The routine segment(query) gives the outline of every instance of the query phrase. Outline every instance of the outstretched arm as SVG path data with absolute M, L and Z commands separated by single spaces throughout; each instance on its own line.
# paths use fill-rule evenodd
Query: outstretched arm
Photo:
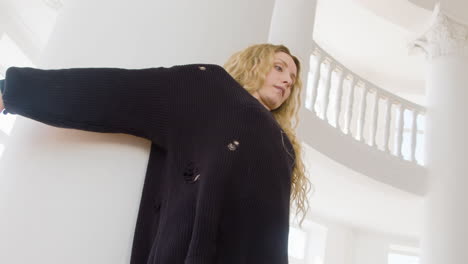
M 171 96 L 171 85 L 175 72 L 174 68 L 125 69 L 115 68 L 79 68 L 52 70 L 45 70 L 30 68 L 11 67 L 7 70 L 5 80 L 0 85 L 2 96 L 0 103 L 0 108 L 10 113 L 17 114 L 54 126 L 66 128 L 71 128 L 96 132 L 124 133 L 146 138 L 164 147 L 169 128 L 169 108 Z
M 3 92 L 3 87 L 2 89 L 4 81 L 5 80 L 0 80 L 0 111 L 1 113 L 4 109 L 4 105 L 2 96 Z

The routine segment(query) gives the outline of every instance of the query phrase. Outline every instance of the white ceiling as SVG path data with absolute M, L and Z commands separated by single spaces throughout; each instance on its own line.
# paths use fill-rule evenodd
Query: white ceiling
M 426 62 L 424 55 L 416 55 L 410 56 L 408 46 L 411 40 L 415 38 L 429 20 L 432 11 L 421 8 L 406 0 L 318 0 L 314 36 L 315 41 L 330 54 L 349 69 L 365 79 L 383 88 L 422 105 L 425 105 L 424 86 L 424 78 Z

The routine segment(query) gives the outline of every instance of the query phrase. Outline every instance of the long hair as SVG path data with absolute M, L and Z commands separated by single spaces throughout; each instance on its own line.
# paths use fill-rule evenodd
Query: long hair
M 297 76 L 289 97 L 281 106 L 271 112 L 290 140 L 292 144 L 295 154 L 295 162 L 291 179 L 291 193 L 290 206 L 295 202 L 296 212 L 296 217 L 299 213 L 303 213 L 299 224 L 301 227 L 309 208 L 309 202 L 307 197 L 311 184 L 306 174 L 306 170 L 302 161 L 302 148 L 299 141 L 296 136 L 295 131 L 299 121 L 298 113 L 301 106 L 301 97 L 302 83 L 300 75 L 300 62 L 297 57 L 293 56 L 285 45 L 275 45 L 266 43 L 254 45 L 247 48 L 232 55 L 224 65 L 225 70 L 242 86 L 251 94 L 262 87 L 267 75 L 273 67 L 274 63 L 274 55 L 278 52 L 283 52 L 291 56 L 295 63 L 297 68 Z M 294 124 L 292 121 L 294 116 Z

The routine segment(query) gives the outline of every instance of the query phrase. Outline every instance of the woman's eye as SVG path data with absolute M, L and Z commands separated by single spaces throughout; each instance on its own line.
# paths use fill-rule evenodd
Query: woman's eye
M 275 68 L 280 71 L 282 70 L 282 67 L 277 65 L 276 64 Z

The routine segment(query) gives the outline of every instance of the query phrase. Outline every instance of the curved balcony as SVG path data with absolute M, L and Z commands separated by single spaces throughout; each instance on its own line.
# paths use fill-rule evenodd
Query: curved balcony
M 336 60 L 316 43 L 312 55 L 304 108 L 301 113 L 301 120 L 298 131 L 301 138 L 312 147 L 336 161 L 356 171 L 397 188 L 419 195 L 424 195 L 426 188 L 426 170 L 424 166 L 424 132 L 425 108 L 389 92 L 366 80 L 354 73 Z

